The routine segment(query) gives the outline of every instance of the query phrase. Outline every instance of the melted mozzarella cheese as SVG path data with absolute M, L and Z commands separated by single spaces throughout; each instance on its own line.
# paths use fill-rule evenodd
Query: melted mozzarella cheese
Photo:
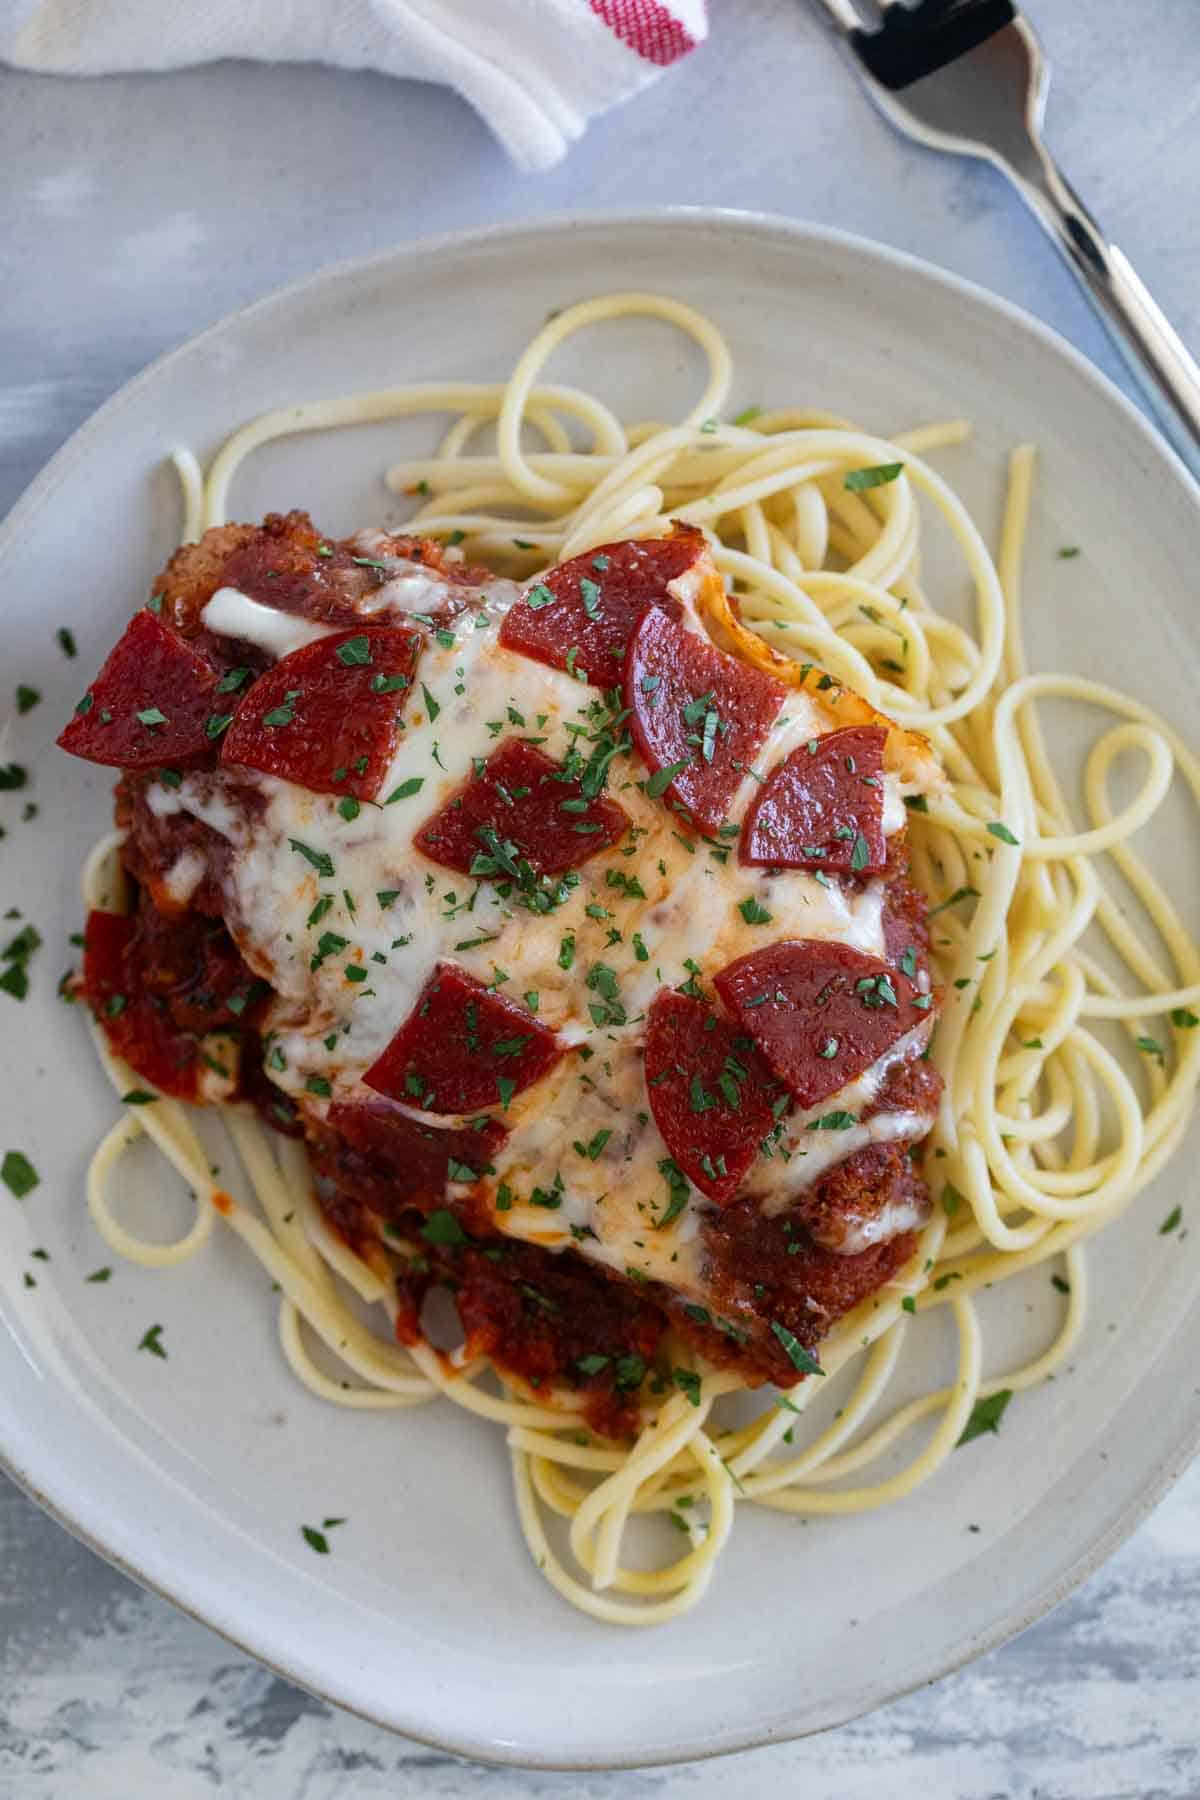
M 280 611 L 261 604 L 233 587 L 220 587 L 201 611 L 201 622 L 212 633 L 252 644 L 278 659 L 343 627 L 318 624 L 304 617 Z
M 700 1195 L 665 1229 L 667 1149 L 648 1107 L 643 1068 L 644 1016 L 659 988 L 710 974 L 737 957 L 786 937 L 832 939 L 881 958 L 884 884 L 873 880 L 851 890 L 800 870 L 773 874 L 739 866 L 734 849 L 678 833 L 674 815 L 642 791 L 646 770 L 633 752 L 612 760 L 607 791 L 628 813 L 633 832 L 582 865 L 563 903 L 544 915 L 501 897 L 495 886 L 434 864 L 413 849 L 414 835 L 471 776 L 473 765 L 511 736 L 529 739 L 560 763 L 600 716 L 596 690 L 498 644 L 498 621 L 521 590 L 498 580 L 480 592 L 482 604 L 426 638 L 380 804 L 364 805 L 353 820 L 341 817 L 336 796 L 316 794 L 285 780 L 238 770 L 236 785 L 256 789 L 258 808 L 250 818 L 220 776 L 185 776 L 179 788 L 149 790 L 157 814 L 187 811 L 227 839 L 233 849 L 226 877 L 227 922 L 248 964 L 274 986 L 272 1078 L 315 1117 L 328 1107 L 307 1088 L 315 1076 L 339 1100 L 370 1095 L 361 1078 L 403 1024 L 439 961 L 450 961 L 527 1006 L 573 1050 L 550 1075 L 513 1099 L 504 1119 L 510 1134 L 495 1157 L 496 1185 L 514 1198 L 495 1214 L 498 1230 L 552 1247 L 568 1246 L 620 1272 L 631 1270 L 702 1299 L 704 1270 Z M 767 1210 L 780 1211 L 840 1159 L 869 1143 L 921 1135 L 931 1121 L 905 1113 L 883 1113 L 843 1131 L 809 1131 L 807 1114 L 786 1119 L 782 1152 L 764 1167 Z M 815 695 L 790 692 L 759 764 L 768 767 L 797 744 L 834 727 Z M 870 1072 L 817 1110 L 865 1111 L 893 1060 L 921 1048 L 912 1033 Z M 613 974 L 627 1023 L 609 1023 L 594 982 L 598 964 Z M 226 631 L 247 639 L 251 600 L 224 589 Z M 448 584 L 420 569 L 425 611 L 436 607 Z M 770 915 L 769 928 L 745 922 L 739 904 L 751 894 Z M 739 821 L 757 786 L 750 776 L 730 812 Z M 304 850 L 329 858 L 334 874 L 322 879 Z M 529 1197 L 558 1188 L 558 1207 L 535 1207 Z M 891 810 L 897 829 L 905 815 L 897 792 Z
M 163 882 L 165 894 L 175 906 L 181 909 L 186 908 L 207 872 L 207 859 L 202 851 L 193 848 L 182 851 L 168 871 Z

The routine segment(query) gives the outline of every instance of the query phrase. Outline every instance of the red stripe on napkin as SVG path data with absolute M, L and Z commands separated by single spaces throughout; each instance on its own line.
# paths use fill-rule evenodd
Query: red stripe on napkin
M 676 17 L 658 0 L 588 0 L 592 10 L 620 40 L 649 62 L 660 67 L 665 67 L 695 47 L 695 41 Z

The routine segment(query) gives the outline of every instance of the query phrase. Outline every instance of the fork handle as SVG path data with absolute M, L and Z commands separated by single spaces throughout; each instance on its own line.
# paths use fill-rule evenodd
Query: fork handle
M 1119 247 L 1109 240 L 1038 138 L 1031 138 L 1036 155 L 1023 169 L 1006 160 L 1002 166 L 1081 282 L 1156 415 L 1163 430 L 1192 474 L 1200 480 L 1200 368 Z

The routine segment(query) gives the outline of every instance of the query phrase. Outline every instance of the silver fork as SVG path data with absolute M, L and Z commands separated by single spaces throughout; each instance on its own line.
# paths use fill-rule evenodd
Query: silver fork
M 817 0 L 852 55 L 870 98 L 900 131 L 928 147 L 987 160 L 1008 177 L 1079 279 L 1153 408 L 1163 430 L 1192 473 L 1200 478 L 1200 369 L 1122 251 L 1108 239 L 1044 146 L 1041 137 L 1050 70 L 1036 35 L 1011 0 L 919 0 L 908 6 L 897 0 Z

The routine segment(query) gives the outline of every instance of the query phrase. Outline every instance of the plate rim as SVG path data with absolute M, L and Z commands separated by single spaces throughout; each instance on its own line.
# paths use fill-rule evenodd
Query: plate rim
M 1150 457 L 1200 517 L 1200 485 L 1144 413 L 1109 376 L 1058 331 L 1017 304 L 924 258 L 854 232 L 761 210 L 688 204 L 569 210 L 413 238 L 383 251 L 326 264 L 235 308 L 160 355 L 124 383 L 77 427 L 27 486 L 0 523 L 0 553 L 88 451 L 92 441 L 132 399 L 172 364 L 259 313 L 350 277 L 510 240 L 516 245 L 593 227 L 618 231 L 677 224 L 716 231 L 729 228 L 791 246 L 798 251 L 831 249 L 880 269 L 897 269 L 994 316 L 1037 340 L 1122 415 Z M 228 1625 L 215 1623 L 187 1594 L 187 1582 L 154 1577 L 99 1539 L 50 1476 L 19 1466 L 7 1440 L 4 1411 L 0 1405 L 0 1470 L 60 1526 L 117 1570 L 295 1686 L 329 1704 L 420 1744 L 495 1766 L 581 1773 L 658 1767 L 731 1755 L 832 1730 L 943 1678 L 1010 1640 L 1054 1609 L 1120 1547 L 1200 1454 L 1200 1410 L 1103 1530 L 1054 1578 L 949 1651 L 932 1652 L 891 1693 L 874 1697 L 858 1692 L 819 1723 L 777 1721 L 736 1727 L 715 1741 L 681 1740 L 650 1751 L 570 1757 L 479 1739 L 466 1728 L 451 1735 L 388 1716 L 342 1691 L 306 1680 Z

